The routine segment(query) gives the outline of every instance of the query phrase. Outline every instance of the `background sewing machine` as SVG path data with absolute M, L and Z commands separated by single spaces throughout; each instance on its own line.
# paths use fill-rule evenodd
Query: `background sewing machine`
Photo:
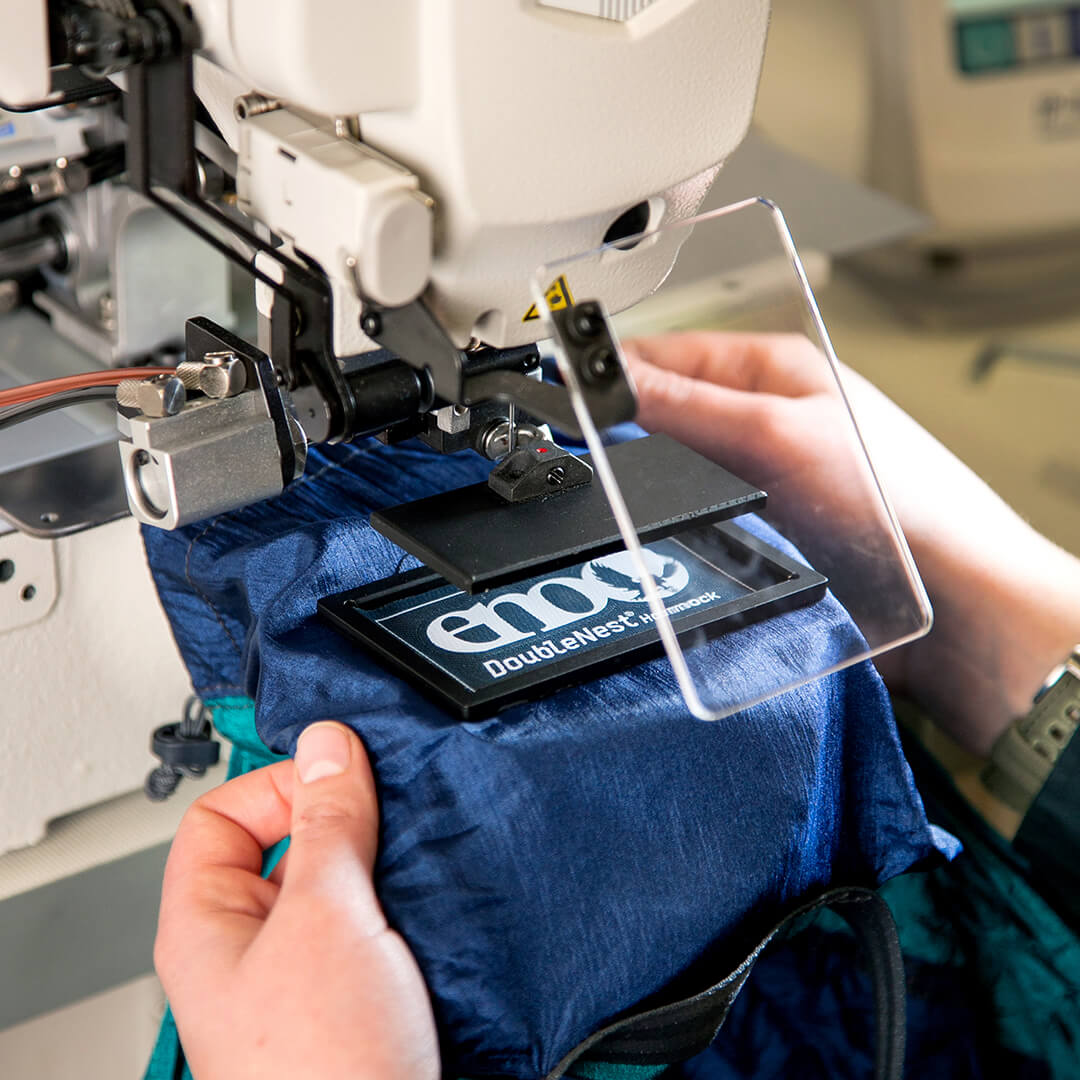
M 0 639 L 6 668 L 20 672 L 17 694 L 3 699 L 6 759 L 17 762 L 10 783 L 6 773 L 0 786 L 4 800 L 0 820 L 13 829 L 1 846 L 17 846 L 37 838 L 47 820 L 66 811 L 133 788 L 153 762 L 146 753 L 146 735 L 156 724 L 175 719 L 186 692 L 186 681 L 142 567 L 136 527 L 130 517 L 87 531 L 64 535 L 65 508 L 55 502 L 56 482 L 25 484 L 19 490 L 53 498 L 47 506 L 36 502 L 23 516 L 29 520 L 36 511 L 40 526 L 56 526 L 48 540 L 30 540 L 19 531 L 0 538 L 0 554 L 13 564 L 4 610 L 26 620 Z M 24 303 L 33 291 L 33 309 L 19 308 L 0 324 L 0 331 L 32 334 L 43 329 L 42 308 L 50 317 L 47 344 L 38 336 L 3 347 L 3 362 L 19 364 L 10 374 L 12 383 L 118 362 L 161 350 L 167 354 L 181 343 L 177 328 L 194 312 L 208 314 L 223 327 L 257 328 L 259 314 L 244 291 L 236 289 L 226 261 L 201 244 L 193 243 L 189 231 L 176 224 L 165 209 L 124 193 L 107 181 L 64 196 L 2 235 L 12 244 L 16 268 L 39 271 L 40 276 L 15 275 L 31 288 L 20 287 L 17 300 Z M 651 151 L 632 155 L 634 166 L 649 171 L 662 165 L 660 174 L 622 176 L 618 190 L 589 191 L 594 182 L 604 189 L 612 177 L 584 177 L 578 155 L 583 144 L 597 160 L 607 160 L 594 132 L 575 131 L 568 72 L 544 68 L 521 97 L 493 94 L 483 105 L 483 122 L 475 127 L 485 138 L 451 147 L 448 127 L 432 113 L 409 137 L 390 123 L 380 143 L 380 122 L 361 122 L 359 134 L 389 153 L 399 144 L 411 164 L 425 162 L 422 153 L 449 154 L 431 174 L 483 184 L 483 177 L 509 160 L 540 161 L 546 166 L 520 169 L 519 206 L 490 208 L 494 222 L 485 223 L 469 214 L 443 254 L 460 257 L 462 266 L 455 269 L 453 256 L 442 266 L 431 264 L 432 279 L 446 283 L 447 296 L 459 288 L 473 303 L 434 308 L 456 331 L 458 344 L 465 344 L 477 322 L 483 325 L 483 338 L 493 344 L 513 344 L 521 313 L 533 302 L 527 290 L 527 274 L 506 272 L 499 252 L 523 243 L 527 234 L 543 235 L 545 245 L 551 238 L 547 230 L 554 222 L 519 219 L 522 208 L 540 205 L 574 234 L 566 239 L 565 251 L 583 250 L 598 243 L 627 211 L 647 204 L 649 216 L 656 210 L 649 202 L 656 192 L 663 192 L 688 163 L 666 161 L 658 146 L 684 137 L 670 129 L 672 114 L 649 87 L 636 86 L 633 99 L 613 93 L 611 98 L 625 106 L 634 103 L 635 139 Z M 213 114 L 220 133 L 237 128 L 232 147 L 201 134 L 203 153 L 197 160 L 196 180 L 201 197 L 215 199 L 225 214 L 230 206 L 222 174 L 239 164 L 226 151 L 236 152 L 242 123 L 265 134 L 269 125 L 281 123 L 290 109 L 273 109 L 268 96 L 304 100 L 297 90 L 303 62 L 323 69 L 388 73 L 380 92 L 406 94 L 417 87 L 421 70 L 427 78 L 446 75 L 453 64 L 467 65 L 474 44 L 484 75 L 477 94 L 495 85 L 521 87 L 520 70 L 508 59 L 506 78 L 498 79 L 486 61 L 504 53 L 510 42 L 495 17 L 489 22 L 469 11 L 469 34 L 449 35 L 422 5 L 401 5 L 400 17 L 358 5 L 327 5 L 327 23 L 320 32 L 314 20 L 282 28 L 276 37 L 260 4 L 248 11 L 251 38 L 239 43 L 225 29 L 227 22 L 210 20 L 204 28 L 230 58 L 220 67 L 199 61 L 198 68 L 213 89 L 205 91 L 219 106 Z M 695 164 L 699 176 L 723 160 L 738 142 L 749 116 L 764 30 L 763 5 L 732 5 L 731 18 L 756 29 L 748 37 L 743 30 L 732 39 L 732 63 L 722 61 L 712 43 L 708 65 L 729 80 L 716 88 L 723 101 L 722 115 L 733 119 L 710 128 L 711 141 Z M 25 148 L 3 159 L 5 165 L 45 164 L 51 172 L 58 156 L 71 161 L 80 156 L 82 130 L 103 128 L 104 146 L 109 142 L 108 124 L 79 119 L 84 107 L 92 116 L 105 115 L 109 106 L 79 105 L 61 125 L 57 114 L 17 114 L 3 118 L 16 132 L 9 138 L 47 139 L 32 153 Z M 76 413 L 51 417 L 48 422 L 55 427 L 35 456 L 22 439 L 5 442 L 0 459 L 6 469 L 12 441 L 26 459 L 10 458 L 14 466 L 35 466 L 61 449 L 76 452 L 108 445 L 110 455 L 116 454 L 110 414 L 105 406 L 89 404 Z M 18 13 L 6 12 L 5 24 L 27 34 L 10 53 L 21 61 L 19 75 L 40 78 L 41 36 L 34 37 L 32 22 L 20 4 Z M 297 191 L 284 178 L 295 165 L 271 147 L 267 158 L 260 159 L 259 176 L 276 193 L 276 212 L 294 214 L 283 197 Z M 364 110 L 354 101 L 338 113 L 338 102 L 306 102 L 332 123 L 333 139 L 346 145 L 355 143 L 356 127 L 336 117 Z M 408 175 L 391 169 L 394 175 L 382 174 L 401 201 L 405 217 L 423 234 L 413 203 L 424 208 Z M 846 23 L 815 23 L 817 34 L 839 35 L 851 56 L 859 54 Z M 356 293 L 353 269 L 339 264 L 335 287 L 346 302 Z M 541 117 L 552 115 L 553 141 L 546 154 L 534 149 Z M 539 19 L 581 18 L 571 13 L 580 4 L 541 4 L 548 10 L 535 13 Z M 321 33 L 349 46 L 348 56 L 322 53 L 312 43 Z M 802 13 L 782 9 L 793 37 L 780 39 L 781 47 L 794 39 L 794 28 L 817 14 L 804 5 Z M 770 112 L 776 133 L 782 134 L 794 96 L 787 84 L 784 107 Z M 491 127 L 521 135 L 527 147 L 516 152 L 512 143 L 490 140 Z M 249 114 L 239 121 L 234 112 L 237 99 L 248 96 L 253 85 L 265 93 L 243 106 Z M 627 235 L 653 223 L 639 208 L 634 219 L 622 225 Z M 545 170 L 552 161 L 560 161 L 569 179 L 553 183 Z M 547 252 L 522 251 L 522 265 L 528 268 L 542 261 Z M 268 212 L 266 224 L 289 233 L 297 218 L 284 222 Z M 829 36 L 807 51 L 805 35 L 799 49 L 820 55 L 830 48 Z M 806 69 L 806 57 L 787 56 L 788 73 Z M 59 235 L 41 219 L 62 210 Z M 454 202 L 453 192 L 431 190 L 439 206 Z M 903 229 L 896 218 L 876 236 L 879 240 Z M 386 23 L 398 17 L 408 29 L 400 39 Z M 354 51 L 377 41 L 378 45 L 362 64 Z M 66 271 L 56 266 L 84 251 L 87 256 Z M 314 400 L 312 422 L 332 421 Z M 465 55 L 448 54 L 447 41 L 461 41 Z M 57 762 L 71 762 L 70 775 L 57 778 Z M 21 736 L 30 724 L 42 732 L 30 742 Z M 755 191 L 730 188 L 722 201 Z M 389 286 L 401 286 L 390 260 Z M 270 346 L 265 309 L 262 344 Z M 572 194 L 579 202 L 576 214 L 565 200 Z M 254 135 L 248 153 L 259 153 L 258 135 Z M 402 41 L 404 51 L 394 55 L 390 42 Z M 414 175 L 423 175 L 427 187 L 428 171 L 416 164 Z M 236 71 L 250 72 L 251 78 L 233 81 Z M 657 84 L 665 82 L 665 68 L 655 71 Z M 898 369 L 889 373 L 896 384 L 904 382 Z M 76 484 L 75 497 L 86 495 L 85 484 Z M 387 209 L 388 229 L 395 229 L 393 212 Z M 44 878 L 31 875 L 20 880 L 39 884 Z M 263 307 L 267 307 L 269 283 L 264 282 Z M 307 132 L 320 130 L 304 116 Z M 771 86 L 780 87 L 784 79 L 776 73 Z M 241 497 L 242 482 L 237 478 L 234 496 Z M 822 282 L 827 271 L 823 262 L 817 268 Z M 858 355 L 848 348 L 846 358 L 858 362 Z M 597 20 L 597 34 L 611 30 Z M 514 313 L 500 324 L 499 311 Z M 701 127 L 687 118 L 697 138 Z M 392 102 L 387 97 L 374 103 L 382 107 Z M 14 104 L 5 89 L 0 99 Z M 127 227 L 115 230 L 113 223 L 128 222 Z M 168 823 L 161 825 L 161 837 L 167 835 Z M 640 71 L 634 71 L 634 81 L 641 84 Z M 9 286 L 9 304 L 17 302 Z M 70 213 L 74 226 L 62 220 Z M 50 133 L 38 135 L 39 124 Z M 41 517 L 59 515 L 52 523 Z M 646 10 L 638 18 L 654 18 Z M 771 84 L 766 80 L 766 105 Z M 908 228 L 915 218 L 902 219 Z M 56 677 L 41 678 L 43 670 Z M 6 150 L 0 137 L 0 154 Z M 882 203 L 873 204 L 883 214 Z
M 876 0 L 868 6 L 873 90 L 867 176 L 873 186 L 929 213 L 935 226 L 864 261 L 862 271 L 881 281 L 914 318 L 969 325 L 1057 314 L 1073 305 L 1080 276 L 1080 206 L 1075 197 L 1077 138 L 1080 133 L 1080 17 L 1075 6 L 1051 0 L 916 0 L 902 5 Z

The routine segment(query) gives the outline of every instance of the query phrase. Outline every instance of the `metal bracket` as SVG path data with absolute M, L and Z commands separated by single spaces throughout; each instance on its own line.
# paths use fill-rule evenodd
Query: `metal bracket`
M 248 371 L 248 387 L 261 389 L 274 429 L 281 461 L 282 487 L 286 487 L 303 472 L 306 456 L 300 427 L 292 418 L 281 391 L 272 365 L 266 354 L 241 338 L 207 318 L 200 316 L 188 320 L 186 327 L 186 349 L 188 361 L 199 361 L 208 354 L 225 351 L 234 354 L 244 363 Z
M 363 298 L 364 314 L 361 324 L 365 334 L 408 363 L 429 370 L 438 396 L 446 402 L 468 406 L 491 400 L 513 402 L 538 419 L 577 439 L 582 435 L 567 388 L 536 380 L 519 370 L 504 367 L 470 372 L 475 354 L 457 348 L 421 299 L 398 309 L 386 309 Z M 599 426 L 608 427 L 635 417 L 638 403 L 615 343 L 613 333 L 600 303 L 587 301 L 552 314 L 555 332 L 578 376 L 591 415 Z
M 328 440 L 351 438 L 356 410 L 356 401 L 330 345 L 332 299 L 327 279 L 318 269 L 301 266 L 216 207 L 198 198 L 192 55 L 189 43 L 177 57 L 136 65 L 129 73 L 128 107 L 129 119 L 128 169 L 133 187 L 271 290 L 275 298 L 271 320 L 271 351 L 275 372 L 289 389 L 311 382 L 325 398 L 330 412 Z
M 467 404 L 464 399 L 466 352 L 456 347 L 421 299 L 399 308 L 385 308 L 361 296 L 364 308 L 360 326 L 366 335 L 412 366 L 425 368 L 429 371 L 437 396 L 450 404 Z M 354 283 L 359 293 L 358 278 Z

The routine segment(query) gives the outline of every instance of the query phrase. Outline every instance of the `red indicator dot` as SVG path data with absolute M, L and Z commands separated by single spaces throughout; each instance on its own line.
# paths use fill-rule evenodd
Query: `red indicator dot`
M 549 449 L 541 447 L 536 449 L 538 453 L 547 453 Z

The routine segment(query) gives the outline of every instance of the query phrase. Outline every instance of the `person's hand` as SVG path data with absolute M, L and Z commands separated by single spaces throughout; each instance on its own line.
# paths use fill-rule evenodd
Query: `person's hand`
M 321 723 L 308 728 L 300 738 L 295 759 L 239 777 L 199 798 L 185 815 L 171 849 L 166 869 L 154 963 L 168 996 L 188 1062 L 196 1080 L 370 1080 L 435 1080 L 440 1072 L 437 1042 L 429 1000 L 419 970 L 401 937 L 388 928 L 371 883 L 377 843 L 378 810 L 373 779 L 361 741 L 339 724 Z M 288 852 L 268 881 L 259 877 L 263 851 L 287 835 L 292 837 Z
M 927 638 L 878 660 L 891 688 L 916 698 L 970 751 L 985 756 L 1013 716 L 1025 712 L 1039 683 L 1080 638 L 1080 563 L 1031 529 L 967 467 L 866 380 L 845 369 L 844 386 L 879 475 L 894 504 L 935 609 L 935 628 Z M 821 353 L 802 336 L 701 333 L 665 335 L 628 342 L 625 349 L 640 399 L 639 422 L 649 431 L 665 431 L 770 493 L 769 516 L 814 562 L 825 563 L 843 551 L 838 532 L 881 535 L 881 523 L 867 479 L 851 471 L 852 450 L 844 421 L 845 405 Z

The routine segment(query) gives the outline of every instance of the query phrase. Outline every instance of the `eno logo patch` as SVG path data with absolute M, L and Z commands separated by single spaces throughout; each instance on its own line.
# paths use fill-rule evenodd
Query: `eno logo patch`
M 529 639 L 589 621 L 605 613 L 612 603 L 647 604 L 647 599 L 627 551 L 589 561 L 577 574 L 547 577 L 531 585 L 525 592 L 505 590 L 461 609 L 441 613 L 427 625 L 426 636 L 431 643 L 444 652 L 473 654 L 491 652 Z M 663 598 L 676 595 L 687 587 L 691 576 L 681 560 L 645 549 L 646 560 Z M 640 624 L 634 612 L 624 612 L 609 624 L 591 628 L 593 634 L 621 633 Z
M 629 554 L 622 551 L 476 595 L 468 595 L 429 570 L 419 569 L 320 601 L 320 612 L 348 637 L 359 642 L 394 669 L 464 717 L 480 715 L 663 653 L 653 616 Z M 644 549 L 646 561 L 675 629 L 712 636 L 723 625 L 736 626 L 769 610 L 808 602 L 823 594 L 825 579 L 731 522 L 652 542 Z
M 593 559 L 575 568 L 471 596 L 449 585 L 375 607 L 357 608 L 385 632 L 470 690 L 478 690 L 518 673 L 538 669 L 655 634 L 653 619 L 629 554 L 625 551 Z M 676 540 L 663 540 L 645 547 L 646 560 L 670 615 L 706 609 L 747 593 L 746 586 L 721 573 Z

